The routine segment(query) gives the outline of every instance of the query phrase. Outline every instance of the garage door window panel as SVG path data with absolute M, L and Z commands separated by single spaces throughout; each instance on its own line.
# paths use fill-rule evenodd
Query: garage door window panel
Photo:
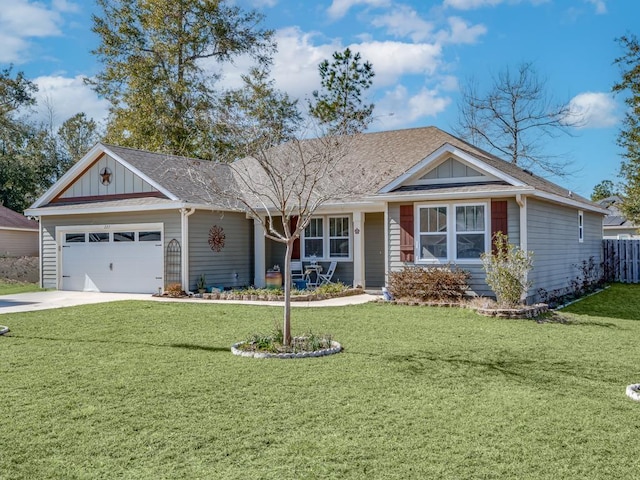
M 141 231 L 138 235 L 140 243 L 141 242 L 147 242 L 160 241 L 161 239 L 161 232 L 159 231 Z
M 68 233 L 66 234 L 65 235 L 65 243 L 85 243 L 86 239 L 86 234 L 84 233 Z
M 100 232 L 96 233 L 89 233 L 89 242 L 92 243 L 100 243 L 109 242 L 109 233 L 107 232 Z
M 113 235 L 113 241 L 116 242 L 134 242 L 135 240 L 135 233 L 133 232 L 114 232 Z

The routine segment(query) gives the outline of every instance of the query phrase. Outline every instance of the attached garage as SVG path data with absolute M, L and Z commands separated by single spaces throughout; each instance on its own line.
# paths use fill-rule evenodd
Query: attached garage
M 57 227 L 57 242 L 61 247 L 59 251 L 59 289 L 65 290 L 142 293 L 155 293 L 164 287 L 163 237 L 162 224 L 122 224 L 117 225 L 65 226 Z

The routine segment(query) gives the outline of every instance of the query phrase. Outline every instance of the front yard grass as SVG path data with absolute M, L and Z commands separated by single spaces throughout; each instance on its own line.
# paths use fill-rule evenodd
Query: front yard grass
M 7 295 L 19 293 L 24 293 L 42 291 L 43 289 L 39 287 L 37 283 L 19 282 L 14 282 L 0 279 L 0 295 Z
M 604 479 L 636 477 L 640 463 L 640 404 L 625 397 L 625 385 L 640 382 L 640 287 L 617 285 L 563 311 L 566 323 L 490 319 L 462 309 L 372 304 L 339 308 L 306 308 L 293 310 L 293 332 L 330 332 L 346 349 L 331 357 L 296 360 L 259 360 L 232 356 L 229 346 L 255 332 L 270 332 L 281 319 L 281 308 L 201 303 L 122 302 L 1 316 L 0 323 L 11 327 L 10 336 L 0 337 L 0 479 L 79 478 L 227 478 L 248 479 L 377 478 L 451 478 Z

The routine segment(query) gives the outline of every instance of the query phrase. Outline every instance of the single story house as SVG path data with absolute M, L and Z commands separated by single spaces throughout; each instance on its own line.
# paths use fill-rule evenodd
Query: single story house
M 618 206 L 623 202 L 619 196 L 615 195 L 600 200 L 596 203 L 607 209 L 608 212 L 604 219 L 603 226 L 603 239 L 640 239 L 640 228 L 627 219 Z
M 31 256 L 38 256 L 39 252 L 39 246 L 38 235 L 39 229 L 38 222 L 30 219 L 19 213 L 0 205 L 0 256 L 12 257 Z
M 379 288 L 385 285 L 389 272 L 408 266 L 432 266 L 452 264 L 471 272 L 470 287 L 477 295 L 492 295 L 485 281 L 479 254 L 490 251 L 492 235 L 499 230 L 507 234 L 511 242 L 535 254 L 528 301 L 535 301 L 538 289 L 555 290 L 567 288 L 578 273 L 577 265 L 591 257 L 600 264 L 604 208 L 557 185 L 475 147 L 433 126 L 363 134 L 346 155 L 345 164 L 366 166 L 344 174 L 345 188 L 365 170 L 385 172 L 357 199 L 327 202 L 319 207 L 293 252 L 301 261 L 338 262 L 333 279 L 364 288 Z M 25 213 L 39 218 L 42 287 L 63 289 L 154 293 L 172 283 L 181 283 L 185 289 L 192 290 L 203 273 L 209 286 L 238 287 L 247 285 L 264 286 L 267 267 L 284 264 L 284 246 L 266 238 L 261 226 L 238 208 L 231 208 L 213 194 L 206 180 L 218 178 L 228 166 L 98 143 Z

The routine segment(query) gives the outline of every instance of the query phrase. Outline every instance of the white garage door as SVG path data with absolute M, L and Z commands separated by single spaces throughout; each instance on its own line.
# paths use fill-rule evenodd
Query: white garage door
M 159 287 L 163 287 L 163 253 L 162 232 L 161 228 L 132 228 L 126 225 L 120 225 L 114 228 L 109 226 L 93 227 L 93 230 L 65 227 L 61 234 L 61 290 L 68 290 L 110 292 L 144 293 L 157 293 Z

